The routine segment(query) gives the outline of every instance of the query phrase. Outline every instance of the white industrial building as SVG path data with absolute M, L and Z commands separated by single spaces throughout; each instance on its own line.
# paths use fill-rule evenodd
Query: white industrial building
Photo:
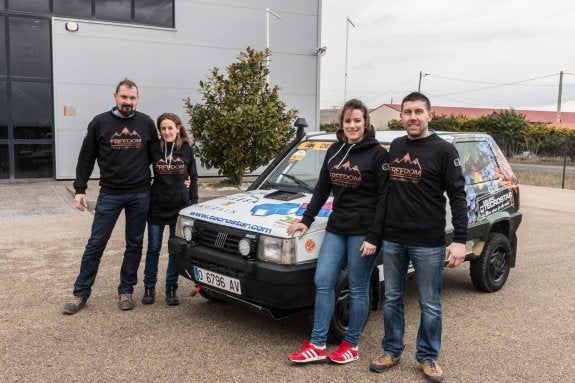
M 194 103 L 201 102 L 198 81 L 205 80 L 211 68 L 217 67 L 223 70 L 247 47 L 262 50 L 268 46 L 272 51 L 270 84 L 281 86 L 281 99 L 307 119 L 311 131 L 319 127 L 319 100 L 321 0 L 234 0 L 0 0 L 0 179 L 46 178 L 74 179 L 78 152 L 89 121 L 97 114 L 109 109 L 114 105 L 113 94 L 116 84 L 126 77 L 138 83 L 140 94 L 139 110 L 155 118 L 164 111 L 173 111 L 187 121 L 183 99 L 190 97 Z M 200 168 L 200 175 L 216 174 Z

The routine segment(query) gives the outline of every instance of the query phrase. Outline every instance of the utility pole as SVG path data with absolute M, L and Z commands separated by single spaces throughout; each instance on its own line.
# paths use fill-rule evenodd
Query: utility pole
M 350 23 L 355 29 L 355 25 L 348 16 L 347 18 L 346 16 L 346 39 L 345 60 L 345 69 L 344 90 L 344 105 L 347 100 L 347 85 L 348 65 L 348 43 L 349 27 Z
M 561 102 L 562 94 L 562 89 L 563 75 L 563 71 L 560 71 L 559 87 L 558 94 L 557 110 L 556 119 L 555 123 L 560 123 L 561 121 L 561 106 L 562 100 Z
M 282 20 L 281 16 L 280 16 L 275 12 L 271 10 L 268 8 L 266 8 L 266 49 L 270 49 L 270 35 L 269 30 L 270 32 L 269 16 L 270 14 L 277 18 L 277 19 Z M 266 60 L 266 65 L 268 68 L 268 74 L 266 80 L 267 83 L 269 83 L 269 75 L 270 77 L 269 70 L 269 56 Z
M 419 73 L 419 77 L 418 92 L 420 92 L 421 86 L 422 77 L 428 76 L 430 74 L 428 73 L 423 73 L 421 70 Z

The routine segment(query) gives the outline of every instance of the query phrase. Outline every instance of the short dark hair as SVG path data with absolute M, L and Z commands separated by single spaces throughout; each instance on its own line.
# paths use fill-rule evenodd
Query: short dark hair
M 425 102 L 427 111 L 431 111 L 431 104 L 429 98 L 422 93 L 418 92 L 412 92 L 403 98 L 401 105 L 401 110 L 403 110 L 403 106 L 405 102 L 421 101 Z
M 121 86 L 125 86 L 128 88 L 136 88 L 137 93 L 138 92 L 138 88 L 135 82 L 126 78 L 125 79 L 119 82 L 116 88 L 116 89 L 115 93 L 117 94 L 118 93 Z
M 354 110 L 356 109 L 361 111 L 364 119 L 365 125 L 364 137 L 373 131 L 373 128 L 370 123 L 369 111 L 366 105 L 361 101 L 357 99 L 349 99 L 344 105 L 340 112 L 339 117 L 339 128 L 337 132 L 337 137 L 338 139 L 346 142 L 347 141 L 343 132 L 343 122 L 345 113 L 349 110 Z

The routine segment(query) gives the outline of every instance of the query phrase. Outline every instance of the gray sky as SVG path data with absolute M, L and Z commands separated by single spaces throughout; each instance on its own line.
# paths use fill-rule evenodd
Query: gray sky
M 421 91 L 430 97 L 432 105 L 450 106 L 556 110 L 559 90 L 559 72 L 563 71 L 562 111 L 575 113 L 575 2 L 563 0 L 412 0 L 408 1 L 364 0 L 355 2 L 340 0 L 322 0 L 322 45 L 328 47 L 321 63 L 321 108 L 341 107 L 344 101 L 346 50 L 346 16 L 350 18 L 356 27 L 349 25 L 347 57 L 347 98 L 359 98 L 372 108 L 392 101 L 397 104 L 410 91 L 417 90 L 420 70 L 429 74 L 421 79 Z

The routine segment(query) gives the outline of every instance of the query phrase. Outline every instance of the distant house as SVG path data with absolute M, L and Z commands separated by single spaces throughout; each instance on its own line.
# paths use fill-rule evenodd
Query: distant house
M 338 108 L 333 108 L 331 109 L 321 109 L 320 112 L 320 122 L 321 124 L 325 123 L 329 123 L 338 122 L 338 120 L 340 109 Z
M 561 123 L 555 124 L 557 113 L 553 111 L 517 110 L 515 108 L 514 112 L 526 115 L 526 120 L 533 122 L 547 122 L 555 127 L 575 129 L 575 112 L 561 112 Z M 388 122 L 395 119 L 399 119 L 401 104 L 384 104 L 370 111 L 370 116 L 371 124 L 378 130 L 388 130 Z M 456 107 L 433 106 L 434 115 L 479 117 L 489 115 L 495 112 L 501 111 L 506 109 L 478 108 Z

